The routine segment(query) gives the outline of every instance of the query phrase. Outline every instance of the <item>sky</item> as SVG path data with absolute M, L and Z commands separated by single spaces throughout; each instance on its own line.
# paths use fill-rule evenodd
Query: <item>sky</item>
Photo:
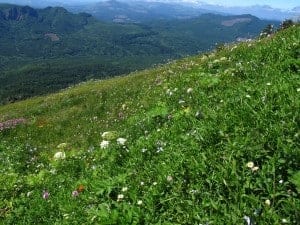
M 227 1 L 221 0 L 204 0 L 204 2 L 215 4 L 225 5 L 232 6 L 238 6 L 257 5 L 268 5 L 274 8 L 290 9 L 300 5 L 300 0 L 225 0 Z

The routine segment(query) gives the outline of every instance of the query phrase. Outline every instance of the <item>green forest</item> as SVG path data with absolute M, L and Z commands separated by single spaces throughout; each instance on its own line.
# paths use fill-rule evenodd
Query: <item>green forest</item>
M 12 102 L 34 96 L 53 92 L 90 79 L 100 79 L 125 74 L 129 72 L 146 68 L 188 55 L 193 55 L 216 48 L 216 44 L 234 42 L 238 38 L 253 38 L 259 34 L 262 29 L 271 23 L 278 27 L 279 22 L 261 20 L 250 15 L 232 16 L 224 16 L 212 14 L 204 14 L 197 18 L 185 20 L 155 21 L 141 24 L 133 23 L 118 23 L 102 22 L 85 13 L 73 14 L 61 7 L 50 7 L 43 9 L 36 9 L 26 6 L 22 7 L 13 5 L 0 4 L 0 104 Z

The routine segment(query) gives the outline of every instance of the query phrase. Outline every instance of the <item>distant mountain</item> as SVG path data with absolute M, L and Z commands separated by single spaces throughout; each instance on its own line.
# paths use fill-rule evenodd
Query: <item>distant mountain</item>
M 277 9 L 271 7 L 267 5 L 257 5 L 246 7 L 226 7 L 219 5 L 205 4 L 201 4 L 197 6 L 202 9 L 210 10 L 228 14 L 238 15 L 248 13 L 262 19 L 274 20 L 283 21 L 283 20 L 295 17 L 296 13 L 296 12 L 292 11 Z
M 256 17 L 247 14 L 238 16 L 226 16 L 211 14 L 204 14 L 196 18 L 171 20 L 157 20 L 145 23 L 123 23 L 101 22 L 97 20 L 89 14 L 85 13 L 74 14 L 61 7 L 49 7 L 42 9 L 36 9 L 26 6 L 0 4 L 0 103 L 24 98 L 40 94 L 51 92 L 88 79 L 99 78 L 127 73 L 131 71 L 148 67 L 156 63 L 160 63 L 167 60 L 195 54 L 214 48 L 216 43 L 223 43 L 252 38 L 259 34 L 262 29 L 272 22 L 261 20 Z
M 20 5 L 27 5 L 35 7 L 42 8 L 49 6 L 61 6 L 75 13 L 82 12 L 87 12 L 101 20 L 119 22 L 140 22 L 158 19 L 178 19 L 183 18 L 183 19 L 196 17 L 204 13 L 211 13 L 233 15 L 250 14 L 262 19 L 275 20 L 281 21 L 286 19 L 299 17 L 299 7 L 295 7 L 295 9 L 289 10 L 276 9 L 266 5 L 256 5 L 244 7 L 230 7 L 213 4 L 209 4 L 204 1 L 200 1 L 196 0 L 192 1 L 154 0 L 101 0 L 97 1 L 71 0 L 67 1 L 59 0 L 46 0 L 42 1 L 38 0 L 0 0 L 0 2 L 7 2 Z
M 192 7 L 191 5 L 159 2 L 129 1 L 122 1 L 110 0 L 108 1 L 78 5 L 73 5 L 67 4 L 63 5 L 68 9 L 73 12 L 86 12 L 101 20 L 119 22 L 123 23 L 126 22 L 142 22 L 154 20 L 169 19 L 183 19 L 194 18 L 202 14 L 212 12 L 214 12 L 210 10 L 206 10 Z

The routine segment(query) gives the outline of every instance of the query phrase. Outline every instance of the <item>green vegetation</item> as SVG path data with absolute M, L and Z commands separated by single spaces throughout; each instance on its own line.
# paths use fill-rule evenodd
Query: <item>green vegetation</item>
M 126 74 L 133 71 L 148 68 L 155 64 L 165 62 L 170 59 L 174 59 L 204 51 L 213 48 L 216 43 L 232 42 L 238 37 L 255 37 L 271 21 L 263 21 L 249 15 L 237 16 L 221 16 L 210 14 L 204 15 L 196 19 L 152 22 L 147 24 L 124 24 L 106 23 L 98 21 L 86 13 L 72 14 L 62 8 L 56 8 L 34 9 L 27 7 L 8 5 L 0 5 L 0 35 L 0 47 L 0 104 L 6 103 L 38 95 L 54 92 L 74 84 L 91 79 L 101 79 L 105 77 Z M 247 17 L 246 21 L 234 24 L 231 26 L 221 24 L 225 21 L 230 21 Z
M 300 158 L 299 134 L 300 120 L 300 79 L 299 75 L 300 27 L 295 26 L 264 39 L 225 47 L 220 51 L 172 62 L 154 69 L 133 73 L 128 76 L 101 81 L 83 83 L 77 86 L 46 97 L 38 97 L 0 107 L 1 132 L 0 157 L 0 218 L 1 224 L 190 224 L 242 224 L 250 220 L 258 224 L 299 224 L 300 218 L 299 178 Z

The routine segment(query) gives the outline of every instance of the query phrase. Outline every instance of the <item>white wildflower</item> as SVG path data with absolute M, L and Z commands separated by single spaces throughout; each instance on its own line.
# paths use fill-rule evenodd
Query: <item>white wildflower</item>
M 67 147 L 67 143 L 62 143 L 57 146 L 58 149 L 62 149 Z
M 122 192 L 124 192 L 128 191 L 128 187 L 123 187 L 122 190 Z
M 125 144 L 127 140 L 128 139 L 122 138 L 118 138 L 117 141 L 118 144 L 121 145 L 125 145 Z
M 57 173 L 56 169 L 51 169 L 49 172 L 54 175 Z
M 66 156 L 64 152 L 56 152 L 54 155 L 54 160 L 61 160 L 66 158 Z
M 253 172 L 254 172 L 260 169 L 258 168 L 260 167 L 256 166 L 251 169 Z
M 170 182 L 174 181 L 173 180 L 173 177 L 169 175 L 167 177 L 167 181 Z
M 167 89 L 166 94 L 170 96 L 174 95 L 173 94 L 173 92 L 169 89 Z
M 139 183 L 141 184 L 139 185 L 144 186 L 144 182 L 143 181 Z
M 101 149 L 105 149 L 108 148 L 109 144 L 109 141 L 103 140 L 100 144 Z
M 236 45 L 232 47 L 231 50 L 232 51 L 237 48 L 237 45 Z
M 271 83 L 269 82 L 265 84 L 268 86 L 271 86 Z
M 271 204 L 271 202 L 268 198 L 266 201 L 265 199 L 265 204 L 268 206 L 272 205 Z
M 297 88 L 297 92 L 300 92 L 300 88 Z
M 279 183 L 282 184 L 285 182 L 283 180 L 279 180 Z
M 288 220 L 284 218 L 282 219 L 282 223 L 288 223 Z
M 251 223 L 252 225 L 251 220 L 249 216 L 244 216 L 243 218 L 246 222 L 247 225 L 251 225 Z
M 111 133 L 112 132 L 109 131 L 105 132 L 101 135 L 103 139 L 104 137 L 104 139 L 111 135 Z
M 157 182 L 153 182 L 153 184 L 155 187 L 158 183 Z
M 143 203 L 143 201 L 142 200 L 138 200 L 137 203 L 137 205 L 142 205 Z
M 117 201 L 122 201 L 124 199 L 124 195 L 122 194 L 118 194 L 117 199 Z
M 251 161 L 246 164 L 247 167 L 252 169 L 254 167 L 254 163 Z
M 246 98 L 250 98 L 252 97 L 248 94 L 247 93 Z
M 163 152 L 163 148 L 162 147 L 158 147 L 157 151 L 156 152 L 158 153 Z
M 193 92 L 193 88 L 188 88 L 187 91 L 188 95 L 189 94 Z

